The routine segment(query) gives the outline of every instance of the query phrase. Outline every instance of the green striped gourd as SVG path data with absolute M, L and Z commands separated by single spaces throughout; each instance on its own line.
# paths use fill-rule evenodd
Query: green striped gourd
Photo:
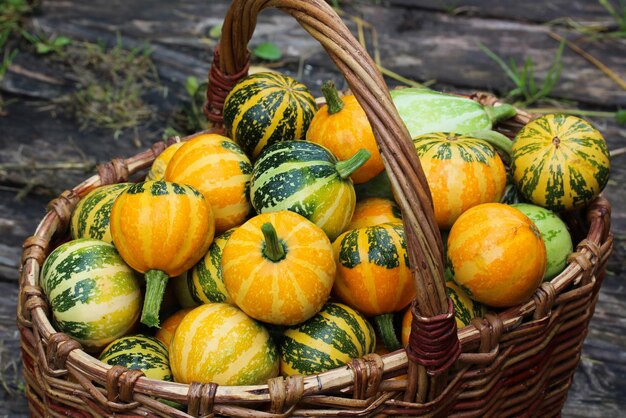
M 477 102 L 468 98 L 443 93 L 425 88 L 404 88 L 391 90 L 390 94 L 401 118 L 405 124 L 412 138 L 426 133 L 443 132 L 454 132 L 460 134 L 465 134 L 482 130 L 490 130 L 496 122 L 514 116 L 516 112 L 512 106 L 504 104 L 496 106 L 484 106 Z
M 252 159 L 256 158 L 264 147 L 275 142 L 286 140 L 304 140 L 308 128 L 317 108 L 314 98 L 305 85 L 288 76 L 271 72 L 262 72 L 247 76 L 235 85 L 225 100 L 223 115 L 225 128 L 228 136 L 237 142 Z
M 93 190 L 80 200 L 73 212 L 71 217 L 70 228 L 71 239 L 90 238 L 101 240 L 109 243 L 113 243 L 109 227 L 111 209 L 115 200 L 121 193 L 132 185 L 132 183 L 119 183 L 99 187 Z
M 356 199 L 353 183 L 348 176 L 368 159 L 370 154 L 364 150 L 357 152 L 351 159 L 339 162 L 332 153 L 320 145 L 306 141 L 283 141 L 267 147 L 256 162 L 252 173 L 250 193 L 252 205 L 258 213 L 262 213 L 288 210 L 298 213 L 319 226 L 332 240 L 340 234 L 349 223 L 355 209 Z
M 135 335 L 122 337 L 114 341 L 107 346 L 100 355 L 99 360 L 110 365 L 119 365 L 130 369 L 143 371 L 146 377 L 159 380 L 169 381 L 173 380 L 169 364 L 169 359 L 168 350 L 164 343 L 153 337 L 139 334 Z
M 86 349 L 95 351 L 100 349 L 112 341 L 126 334 L 135 324 L 141 311 L 142 302 L 140 281 L 136 274 L 123 260 L 113 245 L 102 241 L 90 239 L 80 239 L 68 242 L 55 249 L 48 257 L 42 266 L 41 279 L 41 286 L 49 301 L 54 321 L 58 330 L 69 335 L 81 343 Z
M 338 303 L 327 303 L 318 314 L 301 324 L 286 330 L 283 336 L 280 348 L 281 362 L 281 374 L 286 375 L 300 374 L 307 375 L 320 373 L 346 364 L 352 359 L 361 357 L 374 351 L 376 347 L 376 338 L 373 327 L 359 312 L 345 305 Z
M 205 383 L 212 382 L 222 385 L 250 385 L 266 383 L 267 379 L 277 376 L 279 369 L 279 359 L 276 347 L 267 330 L 236 307 L 232 305 L 220 303 L 208 303 L 195 308 L 185 316 L 178 326 L 170 345 L 170 364 L 175 380 L 182 383 L 198 382 Z
M 214 302 L 233 303 L 224 283 L 224 279 L 222 273 L 222 252 L 228 240 L 236 228 L 233 228 L 215 238 L 206 255 L 192 269 L 190 274 L 187 274 L 186 281 L 190 293 L 194 301 L 198 304 Z
M 514 140 L 511 169 L 516 186 L 526 199 L 535 204 L 557 212 L 581 208 L 598 196 L 608 181 L 610 167 L 609 152 L 605 141 L 600 132 L 583 119 L 571 115 L 555 114 L 548 114 L 535 119 L 523 127 Z

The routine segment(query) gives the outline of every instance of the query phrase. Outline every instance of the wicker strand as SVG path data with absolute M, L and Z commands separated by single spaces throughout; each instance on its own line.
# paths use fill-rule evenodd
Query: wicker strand
M 66 231 L 70 221 L 72 212 L 80 198 L 73 190 L 66 190 L 58 197 L 49 202 L 47 210 L 55 212 L 58 218 L 59 225 L 57 228 L 57 233 L 63 233 Z
M 187 413 L 194 417 L 213 417 L 213 411 L 215 400 L 215 396 L 218 385 L 215 383 L 202 383 L 194 382 L 189 385 Z
M 49 243 L 45 238 L 34 235 L 27 238 L 23 244 L 23 252 L 21 262 L 23 264 L 29 259 L 33 259 L 41 266 L 45 259 L 46 255 L 48 251 Z

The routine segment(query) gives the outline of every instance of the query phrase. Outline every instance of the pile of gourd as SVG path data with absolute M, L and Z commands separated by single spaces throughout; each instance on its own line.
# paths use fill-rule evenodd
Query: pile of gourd
M 331 82 L 322 86 L 326 104 L 319 108 L 306 86 L 280 73 L 266 72 L 247 76 L 231 92 L 223 105 L 226 136 L 202 133 L 167 148 L 155 161 L 144 182 L 109 185 L 93 190 L 79 202 L 72 216 L 70 241 L 57 247 L 44 262 L 40 283 L 49 300 L 55 328 L 73 337 L 103 362 L 143 370 L 148 377 L 187 383 L 194 381 L 233 385 L 259 384 L 276 375 L 311 374 L 335 368 L 373 351 L 395 350 L 407 343 L 410 326 L 409 304 L 415 296 L 400 211 L 396 205 L 369 122 L 355 96 L 339 94 Z M 598 195 L 609 178 L 608 150 L 602 136 L 588 123 L 576 117 L 555 114 L 537 118 L 522 129 L 513 142 L 492 130 L 493 124 L 516 113 L 508 104 L 488 108 L 468 99 L 424 89 L 398 89 L 390 93 L 412 137 L 433 196 L 435 216 L 446 245 L 447 285 L 459 328 L 491 309 L 505 308 L 528 300 L 543 280 L 549 280 L 562 271 L 573 244 L 559 213 L 582 208 Z

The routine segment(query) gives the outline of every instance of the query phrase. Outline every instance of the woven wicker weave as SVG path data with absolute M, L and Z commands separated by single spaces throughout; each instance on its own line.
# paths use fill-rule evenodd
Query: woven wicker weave
M 77 341 L 55 331 L 50 322 L 48 304 L 39 286 L 39 269 L 48 253 L 67 238 L 67 227 L 72 210 L 83 195 L 101 185 L 126 181 L 130 176 L 143 172 L 164 149 L 164 143 L 126 160 L 118 159 L 100 166 L 97 174 L 53 200 L 35 233 L 25 241 L 20 273 L 20 286 L 17 318 L 20 331 L 26 391 L 33 416 L 161 416 L 192 417 L 220 415 L 244 417 L 407 415 L 422 416 L 482 417 L 531 416 L 547 417 L 559 415 L 576 368 L 612 244 L 609 203 L 603 198 L 596 199 L 584 212 L 569 214 L 567 221 L 579 246 L 569 258 L 567 268 L 550 282 L 543 283 L 529 302 L 473 321 L 469 326 L 457 331 L 450 302 L 445 293 L 440 235 L 436 226 L 426 182 L 408 134 L 393 105 L 384 82 L 371 59 L 324 0 L 234 0 L 225 19 L 220 47 L 210 71 L 207 114 L 219 126 L 224 97 L 237 80 L 247 73 L 248 55 L 246 46 L 252 34 L 259 11 L 273 6 L 294 16 L 306 30 L 322 44 L 345 77 L 370 119 L 404 218 L 417 297 L 413 307 L 413 325 L 409 347 L 383 356 L 373 354 L 354 360 L 346 366 L 314 376 L 271 379 L 266 385 L 230 387 L 196 383 L 189 385 L 146 379 L 141 372 L 105 365 L 84 352 Z M 531 117 L 521 111 L 498 129 L 511 137 Z M 489 105 L 496 101 L 492 96 L 477 95 L 473 98 Z M 184 405 L 180 411 L 159 400 L 168 400 Z

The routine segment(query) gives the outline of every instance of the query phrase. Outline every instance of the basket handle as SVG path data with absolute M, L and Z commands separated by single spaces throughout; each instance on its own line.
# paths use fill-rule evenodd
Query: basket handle
M 307 32 L 320 42 L 346 79 L 353 93 L 365 111 L 372 127 L 391 183 L 403 215 L 409 256 L 416 293 L 416 303 L 417 317 L 426 320 L 426 328 L 432 327 L 431 317 L 451 316 L 443 274 L 444 267 L 441 237 L 435 220 L 429 188 L 409 134 L 392 101 L 383 77 L 373 61 L 332 8 L 323 0 L 233 0 L 224 21 L 219 49 L 210 72 L 208 97 L 214 96 L 214 89 L 225 89 L 224 80 L 234 84 L 232 79 L 246 72 L 249 59 L 247 45 L 255 28 L 257 15 L 266 8 L 277 8 L 293 16 Z M 221 115 L 224 100 L 215 100 L 208 104 L 208 114 Z M 425 361 L 420 364 L 428 364 L 432 357 Z M 446 362 L 448 366 L 453 360 Z

